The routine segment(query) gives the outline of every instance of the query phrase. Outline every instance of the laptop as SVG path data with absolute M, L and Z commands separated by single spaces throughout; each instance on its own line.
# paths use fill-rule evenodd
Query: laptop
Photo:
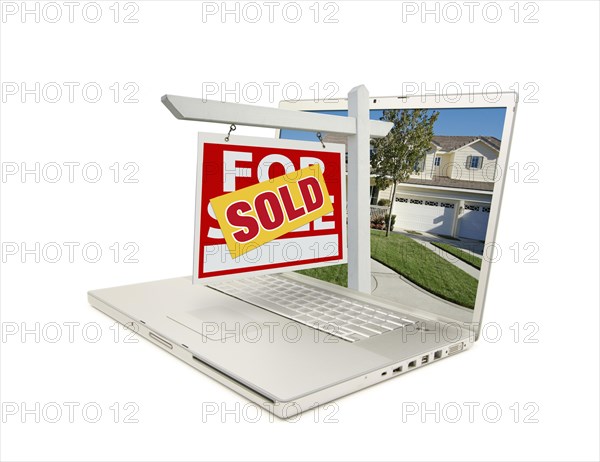
M 376 120 L 418 113 L 433 124 L 433 134 L 425 154 L 415 160 L 407 177 L 393 185 L 378 163 L 371 170 L 371 295 L 344 287 L 344 265 L 324 266 L 297 271 L 285 271 L 193 284 L 191 276 L 90 291 L 87 298 L 91 305 L 173 355 L 257 405 L 284 419 L 352 393 L 435 363 L 470 349 L 479 337 L 491 262 L 494 258 L 494 243 L 517 102 L 516 93 L 488 94 L 370 97 L 370 118 Z M 280 108 L 345 116 L 349 107 L 347 99 L 319 101 L 281 101 Z M 315 141 L 315 133 L 277 129 L 276 138 Z M 323 143 L 345 144 L 343 136 L 324 133 Z M 371 156 L 378 155 L 375 144 Z

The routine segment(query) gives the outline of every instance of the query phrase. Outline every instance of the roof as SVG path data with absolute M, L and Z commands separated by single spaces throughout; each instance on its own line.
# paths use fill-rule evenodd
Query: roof
M 497 151 L 500 149 L 501 140 L 491 136 L 441 136 L 435 135 L 432 140 L 434 144 L 440 148 L 440 150 L 447 152 L 453 151 L 469 144 L 477 140 L 481 140 Z M 328 142 L 333 143 L 345 144 L 347 149 L 347 135 L 331 133 L 327 133 L 322 137 L 325 144 Z
M 489 136 L 437 136 L 437 135 L 432 138 L 433 143 L 442 150 L 447 152 L 454 151 L 477 140 L 481 140 L 497 151 L 499 151 L 501 142 L 499 139 Z
M 443 176 L 434 176 L 430 179 L 418 178 L 409 178 L 404 183 L 424 186 L 439 187 L 486 191 L 493 191 L 495 182 L 475 181 L 454 179 Z M 433 136 L 434 143 L 446 152 L 454 150 L 469 144 L 478 139 L 481 139 L 495 149 L 499 150 L 500 144 L 500 140 L 494 137 L 472 136 Z M 324 144 L 331 143 L 345 144 L 347 153 L 347 135 L 340 134 L 326 133 L 323 137 Z
M 493 191 L 495 183 L 493 182 L 476 181 L 466 180 L 461 180 L 440 176 L 435 176 L 431 179 L 411 178 L 402 183 L 411 184 L 422 185 L 440 187 L 444 187 L 466 189 L 489 191 Z

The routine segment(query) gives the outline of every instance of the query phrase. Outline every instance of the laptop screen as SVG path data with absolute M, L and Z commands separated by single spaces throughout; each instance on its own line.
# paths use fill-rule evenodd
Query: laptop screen
M 507 107 L 451 107 L 406 109 L 381 107 L 370 111 L 371 119 L 395 122 L 389 137 L 371 141 L 370 203 L 372 295 L 464 322 L 472 322 L 478 296 L 483 299 L 485 290 L 478 290 L 482 269 L 493 257 L 495 228 L 495 220 L 490 221 L 491 211 L 500 204 L 492 198 L 500 193 L 506 160 L 500 157 Z M 306 275 L 341 285 L 347 285 L 347 269 L 346 264 L 300 271 Z M 315 140 L 317 134 L 292 130 L 280 130 L 279 136 L 286 139 Z M 324 142 L 346 143 L 345 135 L 323 134 Z M 316 110 L 321 113 L 346 116 L 347 110 Z

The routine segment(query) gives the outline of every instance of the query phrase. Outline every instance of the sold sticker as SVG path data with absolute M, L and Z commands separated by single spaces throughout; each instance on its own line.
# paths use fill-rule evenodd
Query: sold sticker
M 232 257 L 236 258 L 260 246 L 333 211 L 333 207 L 319 163 L 211 199 L 210 203 L 213 209 Z

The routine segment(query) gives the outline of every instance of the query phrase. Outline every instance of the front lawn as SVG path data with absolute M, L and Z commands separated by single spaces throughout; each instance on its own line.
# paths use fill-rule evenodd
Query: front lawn
M 387 266 L 422 288 L 444 299 L 469 308 L 474 308 L 477 285 L 478 281 L 429 249 L 409 238 L 400 234 L 392 233 L 386 239 L 384 231 L 371 230 L 371 254 L 372 258 Z M 347 265 L 336 265 L 327 267 L 298 271 L 299 273 L 337 284 L 343 286 L 347 286 Z
M 454 246 L 446 243 L 438 242 L 431 242 L 431 244 L 447 252 L 461 260 L 466 263 L 478 269 L 482 269 L 481 268 L 482 259 L 479 257 Z
M 335 265 L 296 271 L 299 272 L 298 273 L 345 287 L 347 287 L 347 264 L 342 264 L 340 265 Z
M 412 239 L 400 234 L 392 233 L 386 238 L 384 232 L 371 230 L 371 257 L 402 275 L 407 279 L 430 292 L 444 299 L 469 308 L 474 308 L 478 280 L 473 277 L 438 255 Z

